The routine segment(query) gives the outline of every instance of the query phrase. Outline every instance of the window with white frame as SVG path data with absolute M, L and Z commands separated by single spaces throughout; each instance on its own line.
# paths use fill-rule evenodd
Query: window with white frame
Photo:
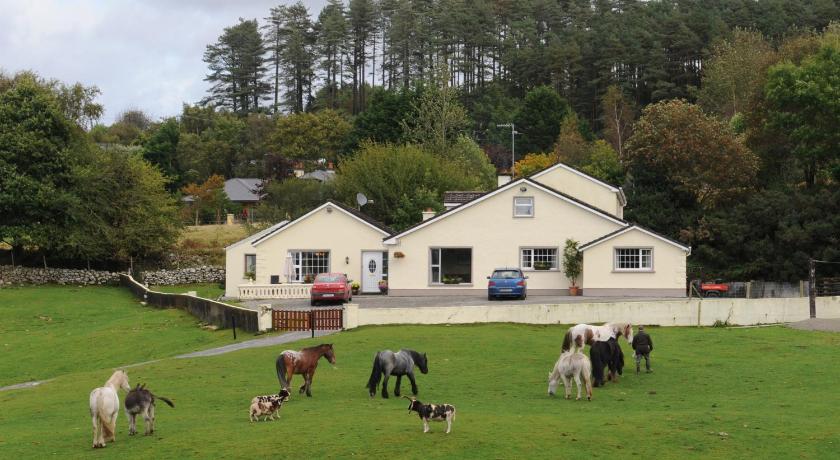
M 289 278 L 291 282 L 311 283 L 316 275 L 329 272 L 329 258 L 330 254 L 329 251 L 291 251 L 291 264 Z
M 615 270 L 620 271 L 648 271 L 652 270 L 652 248 L 615 248 Z
M 245 277 L 256 276 L 256 254 L 245 254 Z
M 472 283 L 471 273 L 472 267 L 472 248 L 430 248 L 430 282 L 433 284 L 467 284 Z
M 513 201 L 514 211 L 514 217 L 534 217 L 534 197 L 514 197 L 514 203 Z
M 557 248 L 521 248 L 521 268 L 525 269 L 544 270 L 553 270 L 558 268 Z

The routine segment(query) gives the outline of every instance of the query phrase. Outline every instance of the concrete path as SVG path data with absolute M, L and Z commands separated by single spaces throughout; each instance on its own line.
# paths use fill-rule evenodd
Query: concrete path
M 175 356 L 175 359 L 202 357 L 219 355 L 239 350 L 246 349 L 272 346 L 296 341 L 312 337 L 310 331 L 302 331 L 300 332 L 293 332 L 240 342 L 219 347 L 189 353 Z M 2 387 L 0 387 L 0 391 L 4 391 L 22 389 L 32 388 L 50 381 L 51 380 L 26 382 Z M 162 361 L 169 358 L 154 360 L 121 366 L 116 368 L 129 368 Z M 334 330 L 326 330 L 324 331 L 316 331 L 315 336 L 320 337 L 330 335 L 340 331 Z
M 840 318 L 831 319 L 823 318 L 811 318 L 806 320 L 790 323 L 787 326 L 795 329 L 814 331 L 835 332 L 840 332 Z
M 264 347 L 297 341 L 311 337 L 311 331 L 303 331 L 299 332 L 292 332 L 258 339 L 254 339 L 215 348 L 175 356 L 175 358 L 188 358 L 213 356 L 244 349 Z M 319 337 L 329 335 L 339 331 L 333 330 L 326 330 L 324 331 L 316 331 L 314 336 Z

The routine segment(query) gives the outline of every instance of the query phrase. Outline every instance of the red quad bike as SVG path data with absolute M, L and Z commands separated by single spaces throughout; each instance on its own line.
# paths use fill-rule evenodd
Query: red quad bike
M 701 282 L 700 287 L 700 291 L 703 297 L 711 298 L 718 297 L 724 297 L 728 295 L 730 287 L 728 284 L 722 282 L 722 280 L 716 280 L 713 282 Z

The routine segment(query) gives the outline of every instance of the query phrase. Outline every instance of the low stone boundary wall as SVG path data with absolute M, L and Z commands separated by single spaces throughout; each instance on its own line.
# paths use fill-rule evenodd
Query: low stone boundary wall
M 270 312 L 266 315 L 268 324 L 261 327 L 259 312 L 199 297 L 183 294 L 164 293 L 150 290 L 145 286 L 139 283 L 130 276 L 125 274 L 120 274 L 120 283 L 129 289 L 137 297 L 143 300 L 150 306 L 162 308 L 181 308 L 206 323 L 215 325 L 220 328 L 231 328 L 235 322 L 236 327 L 247 332 L 255 332 L 270 328 Z
M 554 304 L 466 306 L 462 307 L 376 308 L 360 308 L 355 304 L 345 304 L 344 329 L 367 325 L 408 324 L 460 324 L 505 322 L 535 324 L 560 324 L 599 323 L 613 321 L 628 321 L 634 324 L 669 326 L 710 326 L 718 322 L 734 325 L 753 325 L 800 321 L 809 318 L 809 307 L 808 298 L 767 298 L 761 299 L 679 299 L 668 300 Z M 819 297 L 816 308 L 818 318 L 840 318 L 840 297 Z
M 46 268 L 40 268 L 0 265 L 0 285 L 36 285 L 49 284 L 72 285 L 94 285 L 115 284 L 119 283 L 119 273 L 104 271 L 80 269 Z
M 173 269 L 165 269 L 143 272 L 143 281 L 148 285 L 171 285 L 201 283 L 216 283 L 225 281 L 225 268 L 214 266 L 202 266 L 198 267 Z

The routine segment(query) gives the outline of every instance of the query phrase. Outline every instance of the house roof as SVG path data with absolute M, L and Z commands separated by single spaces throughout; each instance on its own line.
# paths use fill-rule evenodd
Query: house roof
M 691 247 L 683 244 L 677 241 L 659 234 L 653 231 L 634 224 L 627 227 L 619 229 L 582 245 L 578 248 L 581 252 L 635 229 L 641 232 L 665 242 L 677 247 L 685 251 L 689 254 L 691 253 Z
M 426 220 L 418 223 L 398 233 L 392 234 L 385 238 L 385 244 L 396 244 L 395 239 L 404 236 L 436 222 L 451 215 L 473 206 L 503 191 L 521 184 L 527 183 L 576 206 L 600 216 L 615 223 L 625 226 L 629 225 L 629 223 L 618 217 L 606 211 L 600 209 L 562 192 L 534 180 L 529 177 L 525 177 L 512 181 L 459 206 L 452 208 Z
M 527 177 L 536 179 L 557 169 L 563 169 L 608 189 L 610 191 L 618 194 L 622 207 L 627 204 L 625 195 L 621 187 L 613 186 L 566 164 L 560 162 L 533 173 Z
M 479 191 L 445 191 L 443 197 L 443 201 L 445 204 L 458 205 L 468 202 L 481 196 L 486 192 Z
M 390 228 L 359 211 L 333 200 L 327 200 L 326 202 L 310 211 L 302 216 L 295 219 L 288 223 L 262 235 L 258 238 L 253 240 L 251 244 L 256 246 L 276 234 L 283 231 L 304 220 L 324 208 L 331 206 L 349 215 L 353 218 L 365 224 L 386 236 L 394 231 Z
M 317 170 L 302 175 L 299 179 L 304 179 L 317 180 L 321 182 L 327 182 L 332 180 L 335 178 L 336 172 L 333 170 Z
M 263 185 L 263 180 L 255 178 L 233 178 L 225 181 L 224 189 L 229 199 L 235 202 L 256 202 L 260 200 L 261 196 L 261 192 Z
M 245 238 L 230 245 L 225 248 L 225 251 L 236 247 L 242 244 L 253 241 L 284 226 L 290 222 L 288 220 L 284 220 Z

